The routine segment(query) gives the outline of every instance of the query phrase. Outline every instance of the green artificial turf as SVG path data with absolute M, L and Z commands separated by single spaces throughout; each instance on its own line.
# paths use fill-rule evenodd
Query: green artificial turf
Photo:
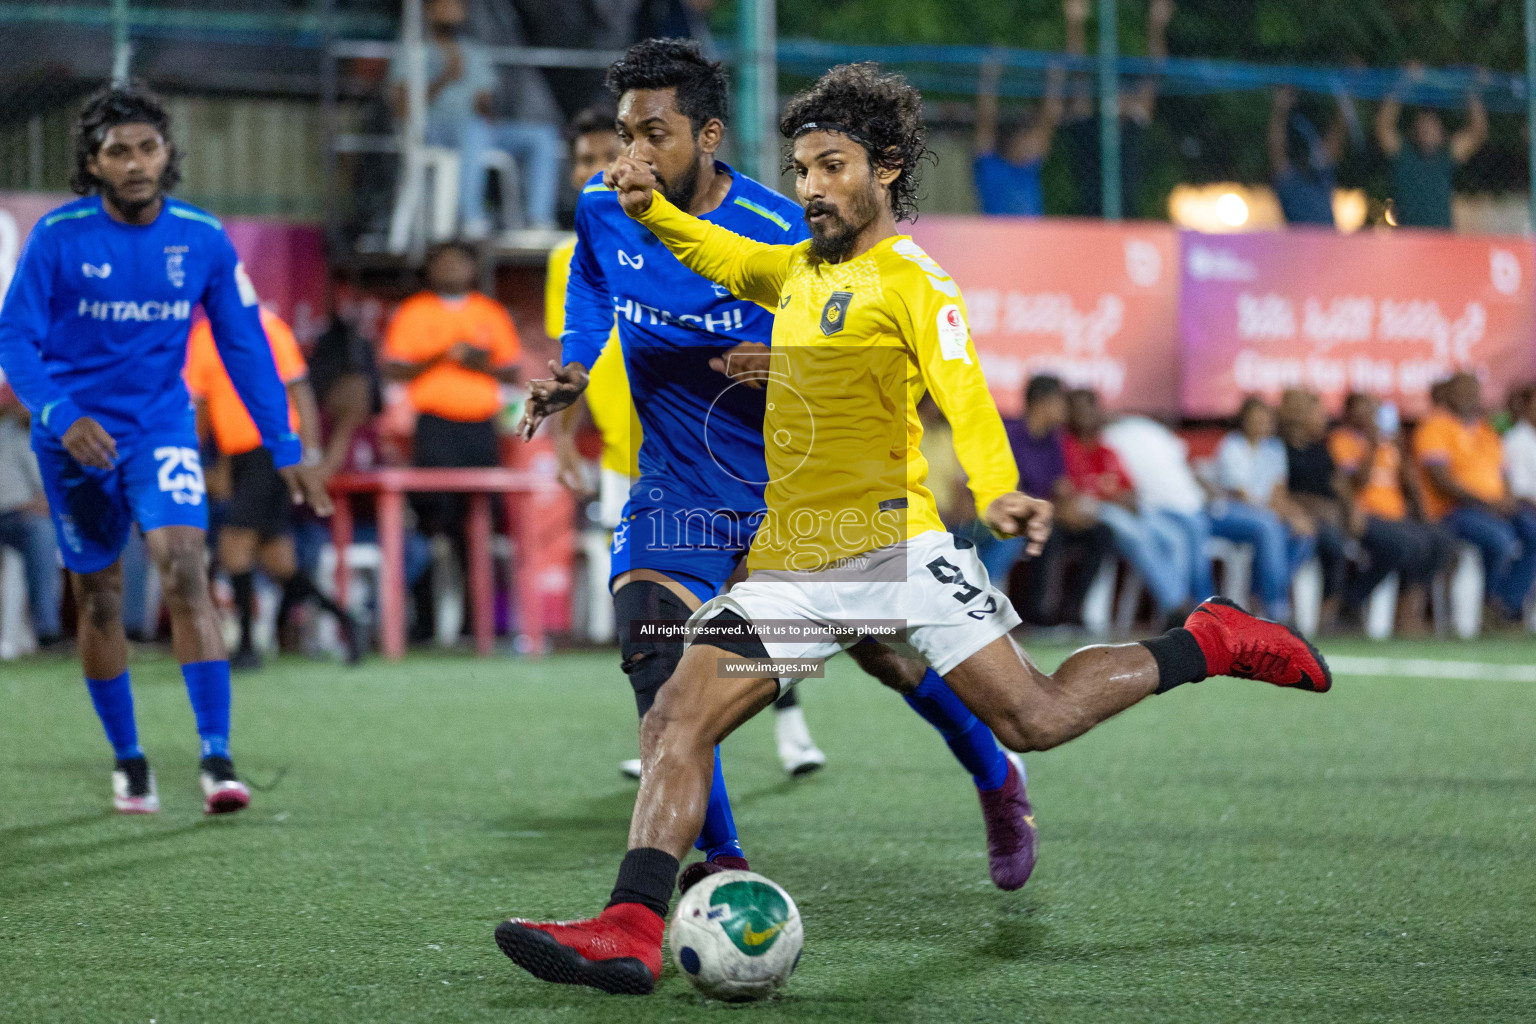
M 158 658 L 134 664 L 141 737 L 157 772 L 164 811 L 152 820 L 108 812 L 109 754 L 72 661 L 0 664 L 0 1020 L 23 1022 L 647 1021 L 766 1018 L 794 1021 L 1425 1021 L 1536 1021 L 1536 683 L 1344 677 L 1327 697 L 1283 692 L 1252 682 L 1214 681 L 1150 700 L 1080 740 L 1028 761 L 1043 849 L 1034 880 L 1014 895 L 990 887 L 975 796 L 936 735 L 901 703 L 840 659 L 804 692 L 808 718 L 830 764 L 821 774 L 793 783 L 778 769 L 767 715 L 726 743 L 727 770 L 748 855 L 795 896 L 805 921 L 805 957 L 780 999 L 737 1009 L 703 1002 L 671 966 L 653 997 L 628 1000 L 534 982 L 496 951 L 491 930 L 506 915 L 585 917 L 603 905 L 624 843 L 633 789 L 615 770 L 634 750 L 633 703 L 609 652 L 528 662 L 426 656 L 354 670 L 288 659 L 236 684 L 236 765 L 256 784 L 277 784 L 232 819 L 202 819 L 191 716 L 174 663 Z M 1334 645 L 1333 652 L 1531 664 L 1536 644 L 1513 640 L 1466 644 Z

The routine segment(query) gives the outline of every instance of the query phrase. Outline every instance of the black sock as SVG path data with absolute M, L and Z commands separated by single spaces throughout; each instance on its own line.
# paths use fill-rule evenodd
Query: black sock
M 624 903 L 639 903 L 664 918 L 667 914 L 671 895 L 675 886 L 680 864 L 678 860 L 664 851 L 653 848 L 639 848 L 628 851 L 620 867 L 617 880 L 608 906 Z
M 1141 642 L 1153 656 L 1158 668 L 1159 680 L 1155 693 L 1162 694 L 1181 684 L 1201 681 L 1208 676 L 1206 659 L 1195 638 L 1188 630 L 1181 627 L 1170 630 L 1161 636 Z
M 230 579 L 239 622 L 240 636 L 240 649 L 249 649 L 252 644 L 252 626 L 254 603 L 254 591 L 253 572 L 248 571 L 241 573 L 231 574 Z
M 339 620 L 345 620 L 347 616 L 344 610 L 333 600 L 322 593 L 303 570 L 297 570 L 284 582 L 284 607 L 296 607 L 310 601 L 315 602 L 323 610 Z
M 774 706 L 776 710 L 781 711 L 787 710 L 798 706 L 798 698 L 797 693 L 798 687 L 788 687 L 784 692 L 775 702 Z

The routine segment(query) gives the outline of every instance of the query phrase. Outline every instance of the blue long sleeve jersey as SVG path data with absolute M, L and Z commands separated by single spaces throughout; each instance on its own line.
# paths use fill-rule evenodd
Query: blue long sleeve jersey
M 0 364 L 11 387 L 34 416 L 34 428 L 58 438 L 79 418 L 90 415 L 118 440 L 190 422 L 191 403 L 182 376 L 193 309 L 201 302 L 210 318 L 219 353 L 240 396 L 280 468 L 300 461 L 301 443 L 289 426 L 287 397 L 260 322 L 255 290 L 219 220 L 192 206 L 167 197 L 157 218 L 145 227 L 116 222 L 103 208 L 100 196 L 88 196 L 45 215 L 30 235 L 0 312 Z
M 592 367 L 616 322 L 627 375 L 643 435 L 633 503 L 670 510 L 759 512 L 767 479 L 762 428 L 765 406 L 764 391 L 737 385 L 709 365 L 710 359 L 745 341 L 769 344 L 774 312 L 749 301 L 737 300 L 726 289 L 684 267 L 650 231 L 629 218 L 597 175 L 579 196 L 576 217 L 577 242 L 566 292 L 562 360 Z M 746 237 L 770 244 L 794 244 L 809 236 L 798 204 L 718 162 L 716 169 L 733 177 L 723 203 L 702 218 Z

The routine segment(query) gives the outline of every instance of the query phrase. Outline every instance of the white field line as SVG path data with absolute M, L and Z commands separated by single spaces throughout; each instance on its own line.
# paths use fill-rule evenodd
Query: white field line
M 1324 654 L 1332 671 L 1337 675 L 1447 679 L 1483 681 L 1536 682 L 1536 665 L 1527 665 L 1431 659 L 1403 659 Z

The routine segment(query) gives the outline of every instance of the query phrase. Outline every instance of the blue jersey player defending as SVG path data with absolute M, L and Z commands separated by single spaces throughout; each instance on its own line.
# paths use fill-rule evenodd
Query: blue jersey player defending
M 173 636 L 201 742 L 200 776 L 206 813 L 231 812 L 247 807 L 250 793 L 236 777 L 229 754 L 230 676 L 220 625 L 208 591 L 205 538 L 207 512 L 192 409 L 182 376 L 193 307 L 201 302 L 211 319 L 220 354 L 293 494 L 327 515 L 331 505 L 316 472 L 301 465 L 301 444 L 288 425 L 287 400 L 258 317 L 257 297 L 229 239 L 215 217 L 165 195 L 179 178 L 167 115 L 156 96 L 133 87 L 106 89 L 87 100 L 75 126 L 76 166 L 71 185 L 84 197 L 45 216 L 30 236 L 0 313 L 0 369 L 32 415 L 32 435 L 54 524 L 80 612 L 79 645 L 90 695 L 115 753 L 113 806 L 125 813 L 153 813 L 159 806 L 153 777 L 138 742 L 128 675 L 119 557 L 133 521 L 138 520 L 161 575 Z
M 766 369 L 773 313 L 688 270 L 648 230 L 625 215 L 615 195 L 595 176 L 583 191 L 577 207 L 577 241 L 566 299 L 561 365 L 550 363 L 553 380 L 535 381 L 523 430 L 528 437 L 545 416 L 575 401 L 615 322 L 642 434 L 638 477 L 613 542 L 611 591 L 625 671 L 643 718 L 683 654 L 683 641 L 642 635 L 631 623 L 686 620 L 701 604 L 723 591 L 751 545 L 765 501 L 764 392 L 753 377 Z M 810 234 L 798 205 L 714 159 L 725 130 L 727 83 L 721 64 L 706 60 L 692 42 L 650 39 L 635 45 L 608 72 L 608 84 L 618 101 L 618 130 L 625 154 L 650 165 L 667 196 L 680 208 L 749 238 L 773 244 L 794 244 Z M 898 692 L 941 733 L 978 786 L 985 815 L 992 877 L 1001 888 L 1018 889 L 1034 867 L 1036 836 L 1024 790 L 1021 766 L 1005 756 L 990 733 L 924 663 L 898 656 L 882 643 L 864 642 L 849 651 L 861 667 Z M 745 867 L 716 751 L 714 780 L 698 848 L 707 856 L 682 874 L 682 889 L 713 871 Z

